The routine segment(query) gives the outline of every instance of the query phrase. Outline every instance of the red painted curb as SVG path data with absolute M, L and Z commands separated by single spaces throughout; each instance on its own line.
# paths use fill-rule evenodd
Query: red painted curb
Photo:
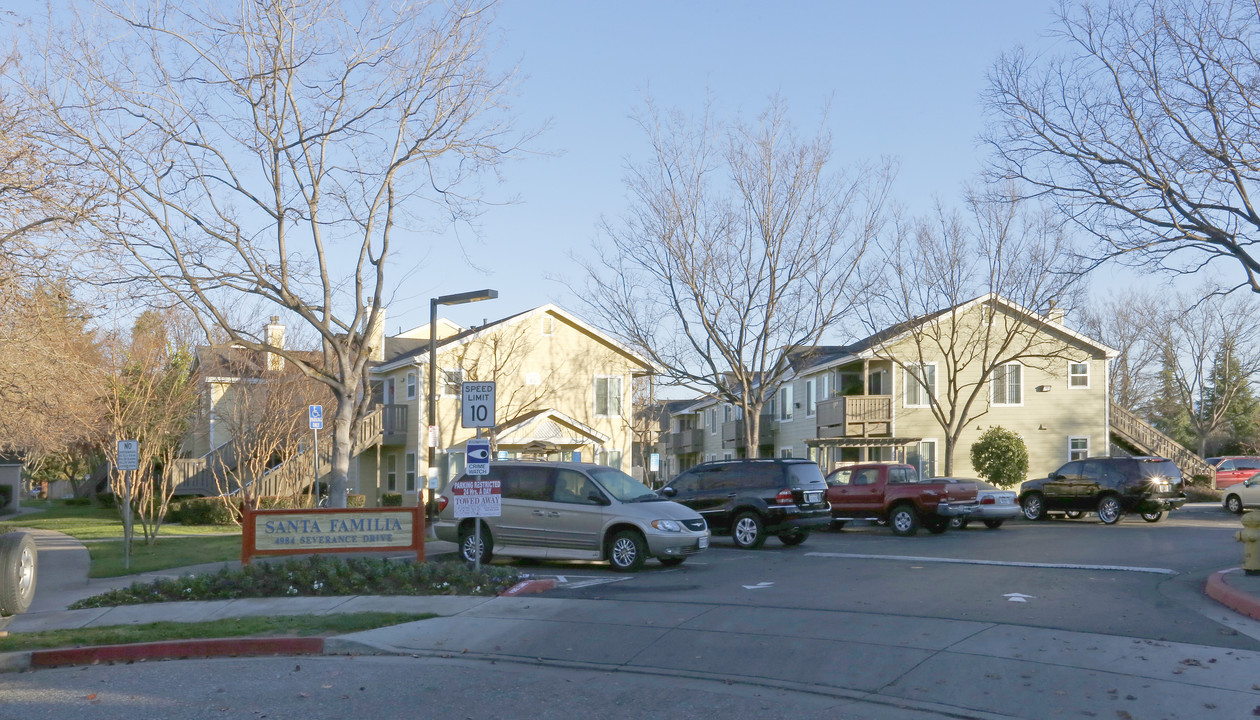
M 293 655 L 323 654 L 324 639 L 319 637 L 305 638 L 229 638 L 202 640 L 189 640 L 30 651 L 30 667 L 49 667 L 92 664 L 103 662 L 129 662 L 149 660 L 219 657 L 226 656 Z
M 522 581 L 510 588 L 500 593 L 499 596 L 513 596 L 525 594 L 539 593 L 556 588 L 556 582 L 553 578 L 544 580 L 528 580 Z
M 1212 573 L 1207 579 L 1205 591 L 1208 596 L 1230 608 L 1253 619 L 1260 620 L 1260 599 L 1250 594 L 1241 591 L 1228 585 L 1225 580 L 1225 574 L 1240 570 L 1240 568 L 1233 568 Z

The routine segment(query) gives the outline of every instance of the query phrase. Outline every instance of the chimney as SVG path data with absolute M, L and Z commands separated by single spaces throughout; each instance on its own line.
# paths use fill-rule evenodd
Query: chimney
M 269 323 L 264 326 L 264 333 L 265 343 L 269 346 L 283 349 L 285 345 L 285 326 L 279 323 L 279 316 L 271 316 Z M 267 353 L 266 370 L 278 372 L 284 370 L 285 362 L 283 357 L 274 353 Z
M 375 321 L 370 323 L 366 334 L 369 347 L 369 360 L 376 362 L 384 362 L 384 351 L 386 310 L 383 306 L 378 309 Z M 371 308 L 373 301 L 369 299 L 368 311 L 370 316 Z
M 1058 307 L 1052 302 L 1049 309 L 1046 314 L 1047 319 L 1052 322 L 1060 324 L 1063 324 L 1065 320 L 1065 311 L 1060 307 Z

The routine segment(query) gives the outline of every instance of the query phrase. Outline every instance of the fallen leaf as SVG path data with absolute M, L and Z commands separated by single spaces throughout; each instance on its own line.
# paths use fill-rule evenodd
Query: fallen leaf
M 324 684 L 320 686 L 324 689 L 330 689 L 334 686 L 330 684 Z
M 308 693 L 302 692 L 301 692 L 297 694 L 297 696 L 302 698 L 306 698 L 310 697 Z
M 97 695 L 94 693 L 87 695 L 86 698 L 88 700 L 92 700 L 96 699 Z

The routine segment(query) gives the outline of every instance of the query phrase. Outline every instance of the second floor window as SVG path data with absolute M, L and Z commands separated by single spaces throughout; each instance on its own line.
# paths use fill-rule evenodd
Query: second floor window
M 992 380 L 992 405 L 1022 405 L 1022 367 L 1015 363 L 1005 365 L 999 366 L 994 369 Z
M 789 421 L 793 419 L 793 409 L 794 405 L 793 392 L 793 386 L 789 384 L 780 388 L 779 395 L 779 407 L 780 413 L 778 418 L 782 421 Z
M 415 372 L 408 372 L 406 376 L 406 397 L 409 399 L 415 399 L 417 395 L 417 376 Z
M 622 388 L 621 377 L 598 377 L 594 379 L 595 402 L 595 415 L 599 417 L 616 417 L 621 415 Z
M 905 407 L 927 407 L 930 403 L 930 398 L 935 394 L 935 365 L 929 364 L 909 366 L 905 370 Z
M 1089 388 L 1090 384 L 1089 379 L 1089 366 L 1088 362 L 1071 362 L 1069 365 L 1069 378 L 1068 387 L 1074 389 Z
M 442 369 L 443 396 L 458 396 L 462 394 L 462 386 L 463 378 L 462 369 Z
M 807 416 L 812 417 L 816 414 L 816 389 L 815 391 L 816 382 L 813 378 L 806 381 L 805 387 Z

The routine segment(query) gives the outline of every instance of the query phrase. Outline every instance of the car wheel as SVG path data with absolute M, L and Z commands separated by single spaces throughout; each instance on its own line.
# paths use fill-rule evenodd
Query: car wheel
M 961 517 L 953 517 L 949 519 L 949 526 L 951 529 L 960 530 L 966 529 L 970 521 L 969 518 Z
M 1140 514 L 1143 520 L 1149 523 L 1154 523 L 1159 521 L 1163 517 L 1163 513 L 1161 510 L 1156 512 L 1145 512 Z
M 1043 496 L 1039 493 L 1031 493 L 1025 497 L 1021 503 L 1022 510 L 1025 518 L 1031 521 L 1039 521 L 1045 519 L 1046 515 Z
M 1236 514 L 1242 514 L 1244 510 L 1243 504 L 1239 496 L 1234 494 L 1231 494 L 1226 497 L 1224 504 L 1225 508 L 1230 512 Z
M 1084 515 L 1084 511 L 1074 510 L 1070 510 L 1065 512 L 1065 516 L 1070 519 L 1079 519 Z
M 923 526 L 933 534 L 941 534 L 950 529 L 951 525 L 949 518 L 934 517 L 923 521 Z
M 682 557 L 667 557 L 663 558 L 658 558 L 661 564 L 666 567 L 674 567 L 682 564 L 686 559 Z
M 795 531 L 781 533 L 777 536 L 784 545 L 791 546 L 797 546 L 803 543 L 808 538 L 808 532 L 801 530 L 793 530 Z
M 620 572 L 631 572 L 639 570 L 645 564 L 647 547 L 641 534 L 633 530 L 623 530 L 613 535 L 608 548 L 608 557 L 613 569 Z
M 997 529 L 1001 527 L 1004 521 L 1001 519 L 987 519 L 983 521 L 986 528 L 992 530 Z
M 830 525 L 830 529 L 835 532 L 839 532 L 843 531 L 847 523 L 847 520 L 837 520 L 833 519 Z
M 732 536 L 737 546 L 744 549 L 757 549 L 765 542 L 764 523 L 756 512 L 745 512 L 740 514 L 735 518 L 732 529 Z
M 908 505 L 902 505 L 894 508 L 888 519 L 888 523 L 891 527 L 895 535 L 902 536 L 912 536 L 917 533 L 919 526 L 919 521 L 917 513 L 913 507 Z
M 465 524 L 460 530 L 458 539 L 459 551 L 462 559 L 469 563 L 474 563 L 478 561 L 478 554 L 482 564 L 490 562 L 492 558 L 493 539 L 488 527 L 482 524 L 481 529 L 481 543 L 478 547 L 474 527 L 470 524 Z
M 30 606 L 34 596 L 37 572 L 37 553 L 34 540 L 28 533 L 16 532 L 0 535 L 0 616 L 16 615 L 25 612 Z
M 1113 495 L 1107 495 L 1100 500 L 1098 506 L 1097 513 L 1101 522 L 1108 525 L 1117 523 L 1123 516 L 1123 510 L 1119 498 Z

